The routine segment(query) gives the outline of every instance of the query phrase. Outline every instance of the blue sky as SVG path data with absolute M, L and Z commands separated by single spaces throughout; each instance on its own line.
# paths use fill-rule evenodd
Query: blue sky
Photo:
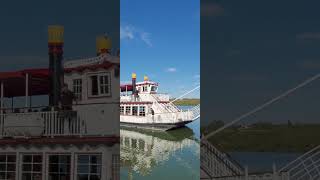
M 168 0 L 159 1 L 141 0 L 137 1 L 127 0 L 121 0 L 121 11 L 120 19 L 121 25 L 120 29 L 121 55 L 121 82 L 127 82 L 131 80 L 131 73 L 136 72 L 138 80 L 143 80 L 144 75 L 149 76 L 150 80 L 156 81 L 160 83 L 160 91 L 168 93 L 176 97 L 185 92 L 191 89 L 200 83 L 200 5 L 199 0 L 192 0 L 188 1 L 178 0 L 174 1 Z M 189 97 L 199 97 L 200 92 L 191 93 Z
M 112 37 L 114 49 L 120 48 L 119 35 L 119 7 L 120 3 L 112 0 L 96 0 L 94 3 L 86 0 L 82 0 L 72 1 L 56 0 L 51 2 L 39 0 L 29 1 L 20 1 L 14 0 L 2 2 L 0 8 L 0 20 L 1 24 L 0 33 L 0 71 L 5 71 L 31 67 L 38 67 L 42 66 L 47 67 L 48 62 L 47 31 L 48 25 L 55 24 L 63 25 L 65 29 L 64 38 L 65 39 L 64 54 L 64 58 L 77 57 L 91 57 L 96 55 L 95 45 L 96 36 L 107 32 Z
M 119 32 L 120 25 L 119 14 L 120 5 L 119 1 L 109 0 L 101 0 L 89 1 L 85 0 L 69 1 L 60 0 L 50 1 L 36 0 L 30 1 L 14 0 L 1 2 L 0 11 L 0 20 L 1 24 L 0 33 L 0 71 L 11 71 L 26 68 L 31 68 L 48 67 L 47 26 L 53 24 L 59 24 L 64 26 L 65 33 L 64 34 L 65 43 L 64 48 L 64 58 L 85 57 L 91 57 L 96 56 L 96 36 L 107 32 L 112 39 L 114 48 L 117 49 L 120 47 Z M 35 104 L 46 104 L 43 97 L 35 97 L 32 102 Z M 24 105 L 24 98 L 15 98 L 15 106 Z
M 286 0 L 282 1 L 274 0 L 264 1 L 244 0 L 240 1 L 236 0 L 225 1 L 217 0 L 203 0 L 201 6 L 201 53 L 201 58 L 202 94 L 205 98 L 201 101 L 202 105 L 202 123 L 214 120 L 220 120 L 229 121 L 252 109 L 300 83 L 304 80 L 320 72 L 320 13 L 318 9 L 320 2 L 314 0 L 310 1 Z M 319 122 L 320 93 L 320 79 L 260 112 L 244 120 L 243 122 L 265 121 L 272 122 L 285 122 L 289 120 L 297 122 Z

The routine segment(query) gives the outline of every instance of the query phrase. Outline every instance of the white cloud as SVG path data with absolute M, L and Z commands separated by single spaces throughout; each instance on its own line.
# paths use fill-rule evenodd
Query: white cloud
M 177 70 L 177 69 L 173 67 L 170 67 L 165 70 L 168 72 L 176 72 Z
M 143 41 L 150 47 L 152 47 L 152 43 L 150 37 L 150 33 L 144 32 L 142 32 L 141 35 L 142 42 Z
M 131 26 L 127 26 L 129 25 L 123 27 L 122 25 L 120 28 L 120 39 L 134 39 L 134 28 Z
M 123 40 L 129 40 L 138 39 L 144 42 L 147 46 L 151 47 L 153 46 L 151 37 L 151 33 L 150 33 L 131 25 L 121 25 L 120 28 L 120 39 Z

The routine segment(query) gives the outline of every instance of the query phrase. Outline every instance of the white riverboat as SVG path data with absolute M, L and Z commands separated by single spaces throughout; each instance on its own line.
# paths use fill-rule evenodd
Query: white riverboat
M 170 96 L 168 94 L 164 94 L 158 93 L 158 83 L 151 81 L 145 76 L 143 82 L 136 82 L 136 75 L 134 72 L 132 75 L 132 83 L 120 85 L 120 125 L 124 127 L 129 127 L 150 129 L 159 130 L 168 130 L 182 127 L 200 117 L 200 104 L 188 110 L 184 110 L 180 109 L 170 100 Z

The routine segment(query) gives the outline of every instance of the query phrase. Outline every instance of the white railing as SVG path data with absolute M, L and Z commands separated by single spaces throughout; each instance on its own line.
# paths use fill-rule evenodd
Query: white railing
M 214 177 L 235 176 L 239 176 L 239 177 L 244 174 L 244 169 L 238 164 L 230 158 L 228 156 L 226 153 L 222 153 L 209 142 L 205 139 L 201 139 L 201 169 L 203 169 L 210 177 Z
M 275 164 L 273 167 L 273 171 L 264 173 L 248 173 L 248 168 L 244 168 L 236 162 L 231 159 L 226 153 L 223 153 L 216 148 L 209 142 L 205 139 L 201 139 L 201 169 L 208 175 L 205 177 L 201 177 L 201 179 L 205 180 L 292 180 L 287 172 L 280 172 L 276 171 Z
M 200 116 L 200 104 L 198 104 L 198 105 L 193 107 L 193 108 L 189 110 L 192 114 L 192 120 L 198 119 Z
M 75 135 L 84 135 L 84 130 L 85 124 L 77 114 L 75 111 L 68 111 L 64 112 L 46 112 L 42 114 L 42 115 L 44 122 L 44 128 L 45 126 L 44 132 L 44 136 L 54 136 Z
M 160 101 L 169 101 L 170 99 L 168 94 L 162 93 L 158 93 L 154 94 L 151 95 L 153 95 Z
M 65 59 L 64 67 L 66 68 L 70 68 L 79 66 L 95 64 L 103 63 L 104 61 L 108 61 L 114 63 L 119 63 L 114 61 L 115 56 L 113 56 L 108 54 L 104 54 L 99 56 L 93 57 L 83 58 L 79 58 Z
M 160 104 L 157 98 L 157 97 L 152 94 L 149 95 L 153 98 L 152 99 L 153 103 L 157 106 L 156 107 L 160 108 L 159 111 L 160 109 L 160 113 L 164 113 L 171 112 L 166 106 L 161 103 Z
M 45 112 L 36 112 L 20 113 L 16 113 L 0 114 L 0 137 L 11 137 L 22 136 L 26 137 L 37 136 L 56 136 L 79 135 L 85 135 L 85 122 L 79 117 L 75 111 L 49 111 Z
M 68 60 L 67 58 L 64 64 L 64 67 L 69 68 L 70 68 L 78 66 L 92 64 L 96 64 L 100 63 L 103 59 L 103 57 L 99 56 L 95 57 L 85 58 L 80 58 L 76 60 Z M 74 57 L 73 59 L 75 59 Z
M 206 178 L 202 178 L 200 179 L 207 180 L 290 180 L 287 175 L 284 174 L 280 175 L 276 173 L 263 173 L 259 174 L 249 174 L 237 176 L 226 176 L 222 177 Z
M 282 168 L 280 169 L 279 173 L 284 173 L 288 174 L 289 178 L 293 180 L 315 179 L 320 179 L 320 145 L 319 145 L 299 157 Z
M 163 111 L 161 112 L 173 112 L 173 113 L 177 112 L 181 112 L 181 110 L 175 105 L 171 102 L 165 103 L 161 103 L 161 99 L 156 95 L 152 94 L 150 94 L 152 98 L 152 101 L 156 103 L 159 107 L 160 106 Z

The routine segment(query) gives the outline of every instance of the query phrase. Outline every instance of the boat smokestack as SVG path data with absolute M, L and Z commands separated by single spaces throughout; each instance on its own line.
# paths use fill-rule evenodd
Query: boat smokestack
M 102 54 L 109 54 L 111 53 L 112 43 L 111 39 L 108 36 L 104 35 L 100 35 L 102 36 L 97 36 L 96 39 L 96 50 L 97 56 L 101 55 Z
M 137 94 L 136 85 L 136 74 L 134 73 L 132 73 L 132 94 L 135 95 Z
M 149 81 L 149 80 L 148 76 L 145 75 L 144 77 L 144 81 Z
M 63 81 L 63 75 L 64 77 L 62 63 L 63 56 L 63 52 L 64 38 L 63 39 L 64 31 L 64 27 L 59 25 L 51 25 L 49 26 L 48 27 L 48 40 L 49 60 L 49 64 L 50 84 L 49 105 L 52 106 L 58 106 L 61 98 L 61 89 Z

